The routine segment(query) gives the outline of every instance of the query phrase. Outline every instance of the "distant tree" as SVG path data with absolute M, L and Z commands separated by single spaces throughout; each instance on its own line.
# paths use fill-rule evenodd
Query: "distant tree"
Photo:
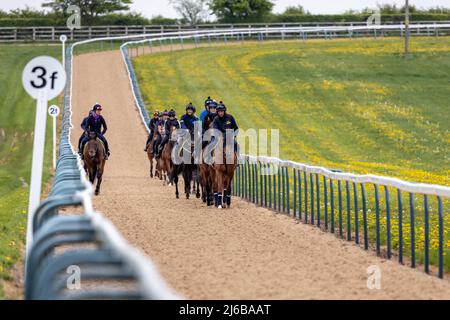
M 130 9 L 129 5 L 132 4 L 133 0 L 52 0 L 45 2 L 42 6 L 45 8 L 51 8 L 54 12 L 59 14 L 65 17 L 68 8 L 73 5 L 78 6 L 81 10 L 81 14 L 84 19 L 89 23 L 94 19 L 100 16 L 113 13 L 119 11 L 126 10 Z
M 213 14 L 222 22 L 246 22 L 261 21 L 271 13 L 274 5 L 274 3 L 268 0 L 209 0 L 209 7 Z
M 281 14 L 288 15 L 303 15 L 308 14 L 310 13 L 306 11 L 303 6 L 299 4 L 300 5 L 294 6 L 288 6 L 284 12 Z
M 182 17 L 182 20 L 191 25 L 195 25 L 203 21 L 207 17 L 208 13 L 206 7 L 206 0 L 170 0 L 170 2 L 179 15 Z
M 156 15 L 158 16 L 153 16 L 151 20 L 151 24 L 156 25 L 172 25 L 179 24 L 179 21 L 176 19 L 168 18 L 164 17 L 161 15 Z

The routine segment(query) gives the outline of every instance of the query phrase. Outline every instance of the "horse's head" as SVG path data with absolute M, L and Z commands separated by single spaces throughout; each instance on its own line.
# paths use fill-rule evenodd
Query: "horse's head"
M 89 135 L 89 140 L 86 147 L 88 152 L 89 157 L 92 161 L 96 156 L 97 154 L 99 149 L 99 145 L 97 141 L 97 134 L 94 132 L 90 132 Z

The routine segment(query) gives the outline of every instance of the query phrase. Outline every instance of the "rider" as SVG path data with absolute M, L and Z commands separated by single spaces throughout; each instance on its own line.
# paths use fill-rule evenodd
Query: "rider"
M 217 115 L 214 119 L 213 124 L 213 128 L 218 130 L 223 133 L 224 139 L 224 143 L 226 143 L 226 130 L 230 130 L 228 129 L 234 130 L 235 135 L 237 135 L 236 134 L 239 129 L 237 124 L 233 116 L 232 115 L 227 113 L 227 109 L 223 102 L 221 101 L 217 107 L 216 109 L 217 111 Z M 235 136 L 234 141 L 234 147 L 236 153 L 237 151 L 237 147 L 236 136 Z
M 84 118 L 81 124 L 81 128 L 83 129 L 83 134 L 80 136 L 78 146 L 78 152 L 81 156 L 82 154 L 82 152 L 81 145 L 84 139 L 84 138 L 88 136 L 87 131 L 87 126 L 88 120 L 91 115 L 93 112 L 91 109 L 88 116 Z
M 186 114 L 183 115 L 180 120 L 180 124 L 182 129 L 187 129 L 191 132 L 193 131 L 194 125 L 195 122 L 199 121 L 199 120 L 195 114 L 196 110 L 195 105 L 194 107 L 191 101 L 186 107 Z
M 180 124 L 176 117 L 176 113 L 172 108 L 168 113 L 169 120 L 165 121 L 164 128 L 164 134 L 161 142 L 158 149 L 158 155 L 160 155 L 164 148 L 164 147 L 167 143 L 174 128 L 179 129 L 180 128 Z
M 204 121 L 202 120 L 208 115 L 209 111 L 209 107 L 210 103 L 215 102 L 209 95 L 208 97 L 205 101 L 205 110 L 203 110 L 200 114 L 199 119 L 200 117 L 200 121 Z
M 213 101 L 209 103 L 208 108 L 208 114 L 203 118 L 202 123 L 202 127 L 203 135 L 209 128 L 209 124 L 210 124 L 215 120 L 213 119 L 217 116 L 217 112 L 216 109 L 218 105 L 217 102 Z
M 157 122 L 157 127 L 156 127 L 159 134 L 153 146 L 153 153 L 157 159 L 160 157 L 159 149 L 159 145 L 160 145 L 162 141 L 162 137 L 165 133 L 165 123 L 168 119 L 169 113 L 166 109 L 161 115 L 161 119 Z
M 146 143 L 146 146 L 144 150 L 146 153 L 149 147 L 150 143 L 153 139 L 155 131 L 157 128 L 157 123 L 159 120 L 159 113 L 161 113 L 157 110 L 155 110 L 153 116 L 153 118 L 149 121 L 149 125 L 150 133 Z
M 94 105 L 92 114 L 89 117 L 87 123 L 87 131 L 96 133 L 97 137 L 102 141 L 105 147 L 105 160 L 109 160 L 108 159 L 110 155 L 109 146 L 107 141 L 104 136 L 107 130 L 107 126 L 105 120 L 101 114 L 102 110 L 102 106 L 98 103 Z M 85 144 L 89 139 L 89 137 L 85 137 L 82 142 L 82 146 L 81 150 L 83 150 Z

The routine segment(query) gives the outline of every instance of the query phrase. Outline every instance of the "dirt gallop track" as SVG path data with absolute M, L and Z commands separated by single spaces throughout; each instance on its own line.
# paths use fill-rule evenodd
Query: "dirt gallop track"
M 332 235 L 323 233 L 315 228 L 236 199 L 232 209 L 220 211 L 212 208 L 206 208 L 198 199 L 184 200 L 175 200 L 173 187 L 163 187 L 161 182 L 149 178 L 149 164 L 143 149 L 146 138 L 146 133 L 135 105 L 125 67 L 119 51 L 79 55 L 74 60 L 73 99 L 73 122 L 76 127 L 72 133 L 72 143 L 76 145 L 80 132 L 79 125 L 91 106 L 98 101 L 104 106 L 104 113 L 109 125 L 107 136 L 111 145 L 112 157 L 107 163 L 101 197 L 95 198 L 95 207 L 113 221 L 117 227 L 128 240 L 151 257 L 168 283 L 181 294 L 188 298 L 201 299 L 343 299 L 438 298 L 450 299 L 450 283 L 390 261 L 380 259 L 347 242 L 338 240 Z M 368 290 L 366 268 L 376 264 L 381 270 L 381 290 Z

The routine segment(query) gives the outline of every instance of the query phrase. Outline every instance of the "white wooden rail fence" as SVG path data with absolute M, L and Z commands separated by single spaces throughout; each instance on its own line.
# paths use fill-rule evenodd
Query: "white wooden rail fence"
M 254 24 L 209 24 L 193 26 L 185 25 L 153 25 L 131 26 L 94 26 L 90 27 L 86 26 L 79 29 L 70 30 L 66 27 L 0 27 L 0 42 L 58 42 L 61 34 L 67 35 L 70 41 L 79 41 L 88 39 L 129 36 L 134 35 L 166 33 L 198 30 L 233 29 L 277 28 L 294 27 L 315 28 L 320 29 L 324 27 L 341 27 L 366 26 L 366 22 L 332 23 L 289 23 L 267 24 L 260 23 Z M 414 22 L 415 27 L 412 35 L 419 36 L 441 36 L 450 35 L 449 21 L 437 21 L 435 22 Z M 351 36 L 364 36 L 377 35 L 375 29 L 356 32 Z M 332 33 L 327 35 L 319 32 L 310 36 L 320 38 L 330 36 L 349 36 L 349 34 L 341 33 L 337 34 Z M 384 36 L 399 35 L 402 29 L 393 30 L 389 29 L 378 35 Z M 397 23 L 383 23 L 384 26 L 397 25 Z

